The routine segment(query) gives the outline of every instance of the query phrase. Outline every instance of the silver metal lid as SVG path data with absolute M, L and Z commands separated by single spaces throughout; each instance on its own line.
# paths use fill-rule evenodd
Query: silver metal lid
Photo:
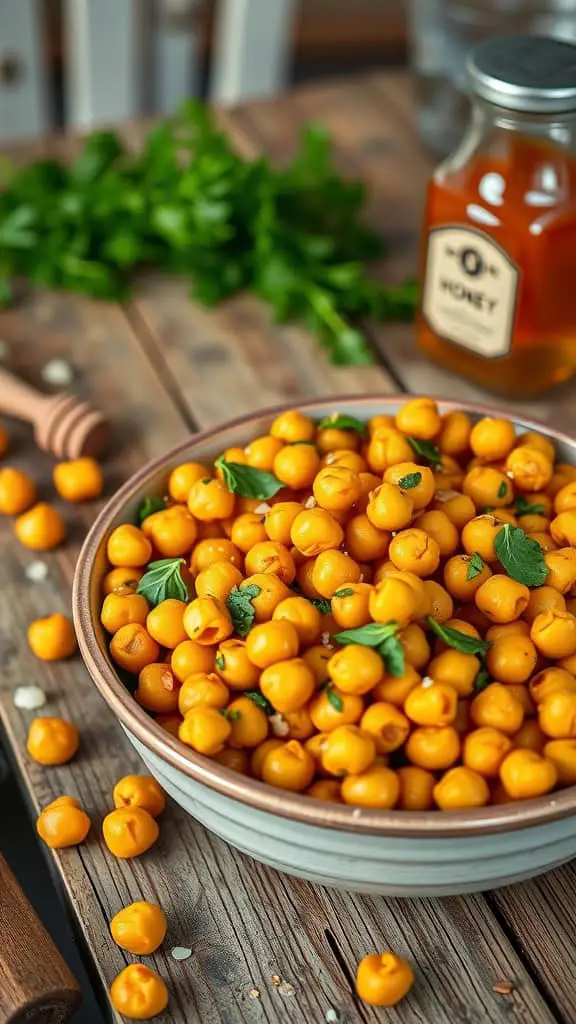
M 576 110 L 576 46 L 556 39 L 534 36 L 504 36 L 483 41 L 474 47 L 467 60 L 467 71 L 471 87 L 474 94 L 498 106 L 518 111 L 537 113 L 556 113 Z

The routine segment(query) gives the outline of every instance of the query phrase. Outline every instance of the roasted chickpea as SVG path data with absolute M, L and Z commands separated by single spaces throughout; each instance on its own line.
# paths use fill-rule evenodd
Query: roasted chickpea
M 412 519 L 414 504 L 409 492 L 405 492 L 395 485 L 390 483 L 383 483 L 370 493 L 366 511 L 368 518 L 374 526 L 381 530 L 394 531 L 401 530 L 409 525 Z
M 357 501 L 361 494 L 361 484 L 357 473 L 346 467 L 331 464 L 320 470 L 315 477 L 313 484 L 313 493 L 319 506 L 331 511 L 346 511 Z
M 400 787 L 398 774 L 385 765 L 375 762 L 363 772 L 356 774 L 348 774 L 341 782 L 341 794 L 343 801 L 347 804 L 373 809 L 384 810 L 394 807 L 398 800 Z
M 174 714 L 178 709 L 178 701 L 179 685 L 169 665 L 164 662 L 156 662 L 144 666 L 139 673 L 138 685 L 134 693 L 134 697 L 140 705 L 148 710 L 162 714 Z
M 426 598 L 423 582 L 415 573 L 405 572 L 392 572 L 388 575 L 374 588 L 369 596 L 369 609 L 374 622 L 388 623 L 395 620 L 400 626 L 406 626 L 410 620 L 419 618 L 425 605 Z
M 123 595 L 136 592 L 139 581 L 144 573 L 142 569 L 138 568 L 120 567 L 111 570 L 105 575 L 102 586 L 103 594 L 117 593 Z
M 284 448 L 283 442 L 279 439 L 270 435 L 263 435 L 252 440 L 244 449 L 247 463 L 251 467 L 268 472 L 272 472 L 274 467 L 275 458 Z
M 500 779 L 508 795 L 515 800 L 528 799 L 543 795 L 553 789 L 556 784 L 558 776 L 556 768 L 553 762 L 531 750 L 517 749 L 507 755 L 500 768 Z
M 404 673 L 400 676 L 385 676 L 377 683 L 372 692 L 372 696 L 375 701 L 381 701 L 392 704 L 402 710 L 408 695 L 411 691 L 421 684 L 421 677 L 412 665 L 407 662 Z
M 200 574 L 214 564 L 222 562 L 230 563 L 241 571 L 244 564 L 243 553 L 227 538 L 207 538 L 198 541 L 194 547 L 190 563 L 191 572 L 195 575 Z
M 426 613 L 434 618 L 437 622 L 442 623 L 448 621 L 453 615 L 454 609 L 454 605 L 451 597 L 447 590 L 438 583 L 433 580 L 423 580 L 424 584 Z
M 488 565 L 482 560 L 482 569 L 478 573 L 476 564 L 478 557 L 477 553 L 463 555 L 459 554 L 455 555 L 447 560 L 444 566 L 443 573 L 444 584 L 449 593 L 460 601 L 472 601 L 477 591 L 491 576 L 492 572 Z M 475 558 L 475 562 L 471 561 Z
M 0 514 L 11 515 L 20 515 L 32 506 L 36 500 L 36 488 L 31 478 L 17 468 L 11 467 L 0 468 Z
M 410 690 L 404 703 L 404 713 L 412 722 L 422 726 L 445 726 L 451 724 L 456 716 L 458 697 L 457 691 L 452 687 L 444 683 L 422 683 Z
M 188 509 L 195 519 L 205 522 L 228 519 L 233 513 L 235 501 L 234 494 L 230 492 L 222 480 L 215 478 L 205 477 L 195 482 L 190 490 L 187 501 Z
M 556 769 L 558 782 L 562 785 L 568 786 L 576 784 L 576 739 L 558 739 L 547 742 L 544 747 L 543 752 L 545 757 L 548 761 L 552 762 Z
M 512 740 L 514 747 L 519 748 L 532 750 L 540 754 L 543 753 L 546 742 L 546 737 L 535 719 L 526 719 L 518 732 L 513 735 Z
M 247 554 L 245 559 L 246 573 L 250 575 L 272 573 L 285 583 L 290 584 L 296 576 L 296 567 L 290 551 L 284 545 L 269 541 L 265 541 L 254 545 Z
M 24 546 L 36 551 L 52 550 L 64 541 L 66 534 L 66 525 L 60 513 L 51 505 L 44 502 L 40 502 L 18 516 L 14 525 L 14 531 L 17 538 Z M 126 565 L 130 563 L 123 562 L 118 564 Z M 140 565 L 149 560 L 147 557 Z
M 423 811 L 431 809 L 433 805 L 433 791 L 436 781 L 435 777 L 431 772 L 414 765 L 399 768 L 397 774 L 400 785 L 400 791 L 397 805 L 399 809 L 409 811 Z
M 154 607 L 149 613 L 146 620 L 146 629 L 150 636 L 160 645 L 172 649 L 186 641 L 187 635 L 183 623 L 183 618 L 186 607 L 186 602 L 175 599 L 166 599 Z
M 234 690 L 244 690 L 254 688 L 258 682 L 259 670 L 249 659 L 245 640 L 231 638 L 220 643 L 216 653 L 215 662 L 215 669 L 227 685 Z
M 356 724 L 360 719 L 365 706 L 361 696 L 352 694 L 345 694 L 334 687 L 330 687 L 328 691 L 324 690 L 313 697 L 309 705 L 309 712 L 314 726 L 320 733 L 328 733 L 338 726 L 348 724 Z
M 455 690 L 458 697 L 463 698 L 472 694 L 476 677 L 480 669 L 480 660 L 474 655 L 461 652 L 450 648 L 442 651 L 430 661 L 427 670 L 429 677 L 433 679 L 435 683 L 447 685 Z
M 68 796 L 63 796 L 56 799 L 42 809 L 36 821 L 36 831 L 45 844 L 52 849 L 60 849 L 77 845 L 83 842 L 89 832 L 91 825 L 90 818 L 81 807 L 78 799 Z
M 165 793 L 152 775 L 128 775 L 119 780 L 113 791 L 113 800 L 115 808 L 126 807 L 142 807 L 154 818 L 160 817 L 165 808 Z
M 179 729 L 179 736 L 180 740 L 200 753 L 211 757 L 221 751 L 231 735 L 232 728 L 229 720 L 221 714 L 221 710 L 204 705 L 198 705 L 188 712 Z
M 367 770 L 375 760 L 376 754 L 376 746 L 374 738 L 369 733 L 354 725 L 342 725 L 331 731 L 326 738 L 322 753 L 321 763 L 324 770 L 330 774 L 338 776 L 349 774 L 357 775 Z
M 213 598 L 197 598 L 186 606 L 183 617 L 183 624 L 185 632 L 189 638 L 202 645 L 212 645 L 220 643 L 232 634 L 233 628 L 230 617 L 225 609 Z
M 530 594 L 528 587 L 505 575 L 495 574 L 483 583 L 476 592 L 475 597 L 476 606 L 484 613 L 491 622 L 498 623 L 504 623 L 511 622 L 521 617 L 528 605 Z
M 550 519 L 538 514 L 525 514 L 520 517 L 518 523 L 526 534 L 536 533 L 541 534 L 547 534 L 550 527 Z
M 405 714 L 396 706 L 386 701 L 378 701 L 369 706 L 364 712 L 360 720 L 360 725 L 363 730 L 371 734 L 375 741 L 377 753 L 386 754 L 398 749 L 405 741 L 410 729 L 410 724 Z
M 307 706 L 303 706 L 297 710 L 289 712 L 284 712 L 283 717 L 285 722 L 288 726 L 288 731 L 286 734 L 286 738 L 301 740 L 307 740 L 314 734 L 315 730 Z
M 418 727 L 409 736 L 405 746 L 405 751 L 409 761 L 418 766 L 433 771 L 440 771 L 450 768 L 458 758 L 460 753 L 460 738 L 452 725 L 441 727 Z
M 457 460 L 448 455 L 441 454 L 440 459 L 440 464 L 435 467 L 435 473 L 434 478 L 437 492 L 443 492 L 447 490 L 461 490 L 464 477 L 464 472 Z
M 384 482 L 398 486 L 403 493 L 408 493 L 413 503 L 414 511 L 420 511 L 426 508 L 434 497 L 435 489 L 435 478 L 430 468 L 419 465 L 412 461 L 404 461 L 389 466 L 384 472 Z
M 322 597 L 331 598 L 336 591 L 352 583 L 359 582 L 361 573 L 358 563 L 354 559 L 340 551 L 332 550 L 321 552 L 315 560 L 312 575 L 312 582 L 316 590 Z
M 130 858 L 140 855 L 149 849 L 158 838 L 159 830 L 157 823 L 148 811 L 138 806 L 116 808 L 104 818 L 102 825 L 103 836 L 107 847 L 114 856 L 121 859 Z
M 471 448 L 475 456 L 484 462 L 498 462 L 505 459 L 516 443 L 516 437 L 513 425 L 509 420 L 485 417 L 474 425 L 469 438 Z
M 317 685 L 320 685 L 326 681 L 328 677 L 328 666 L 331 656 L 331 650 L 320 644 L 311 646 L 303 653 L 303 659 L 313 671 Z
M 214 652 L 207 647 L 187 639 L 175 647 L 171 653 L 170 666 L 175 677 L 181 684 L 189 676 L 199 672 L 211 672 L 214 667 Z
M 532 623 L 537 616 L 542 613 L 549 610 L 556 611 L 566 611 L 566 602 L 562 594 L 552 586 L 545 585 L 543 586 L 531 589 L 528 605 L 524 612 L 524 617 L 528 623 Z
M 237 517 L 233 522 L 231 534 L 231 541 L 241 552 L 246 553 L 256 544 L 266 541 L 268 537 L 264 524 L 264 515 L 253 512 L 248 512 Z
M 149 635 L 144 627 L 138 623 L 130 623 L 117 630 L 110 642 L 109 650 L 112 658 L 119 666 L 129 672 L 137 674 L 146 666 L 158 660 L 160 652 L 159 646 L 155 640 Z
M 352 517 L 348 522 L 345 528 L 345 547 L 349 555 L 357 561 L 372 561 L 387 556 L 390 539 L 390 533 L 380 529 L 373 524 L 366 514 L 359 514 Z
M 468 415 L 460 411 L 454 411 L 441 415 L 441 426 L 437 441 L 441 451 L 446 454 L 457 457 L 466 453 L 470 446 L 470 436 L 472 429 L 472 424 Z
M 289 445 L 278 452 L 274 459 L 273 466 L 274 475 L 287 486 L 295 490 L 300 490 L 311 486 L 320 470 L 320 457 L 317 450 L 313 445 L 305 444 Z
M 529 693 L 534 702 L 538 705 L 549 695 L 560 690 L 565 690 L 571 692 L 576 692 L 576 680 L 572 674 L 564 668 L 556 666 L 544 669 L 532 677 L 529 683 Z
M 30 724 L 27 740 L 27 750 L 31 758 L 42 765 L 59 765 L 67 763 L 75 754 L 79 745 L 79 735 L 76 726 L 64 719 L 56 717 L 36 717 Z
M 196 596 L 206 598 L 213 598 L 222 605 L 224 605 L 231 591 L 242 583 L 243 577 L 239 569 L 230 562 L 220 561 L 212 564 L 197 575 L 195 581 Z
M 371 437 L 366 450 L 367 461 L 371 471 L 376 474 L 383 474 L 387 468 L 402 462 L 410 462 L 413 456 L 413 452 L 408 442 L 401 432 L 393 427 L 384 426 L 377 429 Z
M 248 697 L 238 696 L 228 706 L 226 713 L 229 718 L 231 726 L 231 734 L 228 742 L 231 747 L 251 748 L 256 747 L 265 740 L 268 734 L 268 718 L 264 711 Z
M 32 622 L 28 628 L 27 637 L 30 648 L 39 659 L 47 661 L 55 661 L 67 658 L 74 654 L 77 646 L 74 629 L 71 621 L 60 613 L 55 613 Z
M 149 610 L 149 605 L 144 597 L 135 593 L 122 594 L 111 592 L 106 596 L 102 606 L 100 620 L 105 629 L 112 634 L 118 631 L 121 627 L 135 623 L 144 626 Z
M 282 441 L 287 444 L 293 444 L 297 442 L 308 441 L 314 439 L 315 429 L 315 425 L 312 419 L 308 417 L 296 410 L 289 410 L 280 414 L 275 418 L 270 427 L 270 435 L 275 438 Z
M 299 513 L 294 519 L 291 529 L 291 540 L 296 549 L 308 558 L 315 557 L 324 551 L 339 548 L 344 538 L 344 533 L 342 527 L 327 510 L 319 508 L 310 508 Z
M 184 718 L 194 707 L 203 706 L 221 709 L 227 705 L 230 695 L 230 691 L 217 673 L 196 673 L 189 676 L 182 684 L 178 692 L 178 710 Z
M 576 550 L 570 547 L 554 550 L 550 550 L 544 554 L 544 560 L 548 569 L 548 575 L 546 581 L 547 585 L 553 587 L 562 594 L 570 592 L 576 583 Z
M 265 668 L 260 677 L 260 688 L 262 693 L 278 713 L 286 713 L 296 711 L 305 706 L 316 689 L 316 681 L 311 668 L 300 658 L 295 658 L 290 660 L 278 662 Z
M 347 450 L 339 451 L 335 450 L 324 455 L 321 461 L 322 466 L 342 466 L 353 471 L 358 474 L 367 472 L 367 463 L 361 454 L 355 451 Z
M 533 643 L 529 638 L 517 635 L 510 635 L 495 639 L 491 648 L 487 654 L 486 663 L 492 677 L 502 682 L 516 684 L 526 682 L 534 671 L 537 661 L 538 653 Z
M 549 609 L 536 616 L 532 623 L 530 635 L 533 642 L 540 653 L 546 657 L 555 659 L 568 657 L 576 652 L 576 618 L 568 612 Z
M 465 766 L 484 777 L 491 778 L 498 777 L 500 765 L 509 752 L 513 749 L 513 741 L 511 737 L 492 727 L 480 727 L 468 733 L 464 739 L 462 758 Z
M 312 785 L 307 791 L 307 795 L 315 799 L 333 803 L 343 803 L 341 792 L 341 784 L 339 780 L 335 779 L 322 779 Z
M 347 450 L 357 451 L 360 446 L 360 435 L 354 430 L 342 429 L 335 426 L 329 426 L 327 423 L 317 430 L 315 441 L 316 445 L 322 454 L 329 452 Z M 336 412 L 331 419 L 336 422 L 338 415 Z
M 553 498 L 564 488 L 570 483 L 576 480 L 575 467 L 565 463 L 555 463 L 554 470 L 551 481 L 546 488 L 546 493 Z
M 291 543 L 291 531 L 292 525 L 297 516 L 303 511 L 302 503 L 292 501 L 290 502 L 277 502 L 265 513 L 264 526 L 266 534 L 269 540 L 289 546 Z
M 353 583 L 339 589 L 333 594 L 331 602 L 332 615 L 337 625 L 342 629 L 356 628 L 370 622 L 369 600 L 372 589 L 371 585 L 366 583 Z
M 506 460 L 506 472 L 517 489 L 524 492 L 535 492 L 545 489 L 551 480 L 553 472 L 553 466 L 547 454 L 538 448 L 528 445 L 521 445 L 510 452 Z
M 399 531 L 392 539 L 389 548 L 389 557 L 399 570 L 413 573 L 420 577 L 432 575 L 438 567 L 440 560 L 440 549 L 437 541 L 423 530 L 417 527 Z
M 287 621 L 274 621 L 263 623 L 254 627 L 247 636 L 246 647 L 248 657 L 252 663 L 262 669 L 277 662 L 289 660 L 297 656 L 299 647 L 298 633 L 293 625 Z
M 209 477 L 209 472 L 207 467 L 201 463 L 193 462 L 187 462 L 177 466 L 171 471 L 168 482 L 168 492 L 173 501 L 180 503 L 187 503 L 189 494 L 194 484 L 203 479 Z
M 396 427 L 403 433 L 410 436 L 427 440 L 434 438 L 441 431 L 442 423 L 436 402 L 430 398 L 414 398 L 405 403 L 396 415 L 395 419 Z
M 268 753 L 273 750 L 283 747 L 286 741 L 277 737 L 270 737 L 258 745 L 252 752 L 250 756 L 250 774 L 255 778 L 262 779 L 262 770 L 264 761 Z
M 477 727 L 490 727 L 508 735 L 516 733 L 523 723 L 524 715 L 523 706 L 507 685 L 497 682 L 492 682 L 471 701 L 471 714 L 472 720 Z
M 418 529 L 422 530 L 430 537 L 434 539 L 437 544 L 442 558 L 448 558 L 459 548 L 459 532 L 443 510 L 430 510 L 421 514 L 415 521 Z
M 462 531 L 465 525 L 472 519 L 476 517 L 476 509 L 470 497 L 450 490 L 447 491 L 437 490 L 434 501 L 434 506 L 438 509 L 442 511 L 453 524 L 457 530 Z
M 360 645 L 352 644 L 337 651 L 332 656 L 328 664 L 328 674 L 338 689 L 345 693 L 362 695 L 370 691 L 382 678 L 384 674 L 384 666 L 380 654 L 374 649 Z
M 462 484 L 462 491 L 471 498 L 478 510 L 487 506 L 502 507 L 510 503 L 512 496 L 512 490 L 511 485 L 505 473 L 493 466 L 486 466 L 480 465 L 468 470 Z
M 114 980 L 110 988 L 110 997 L 112 1005 L 117 1012 L 130 1019 L 147 1020 L 163 1012 L 167 1005 L 169 997 L 167 988 L 162 978 L 154 971 L 142 964 L 129 964 Z
M 428 662 L 430 658 L 430 647 L 424 631 L 420 626 L 415 623 L 411 623 L 399 632 L 398 636 L 403 646 L 406 663 L 418 670 L 423 668 Z
M 272 617 L 277 606 L 282 602 L 294 594 L 285 583 L 277 576 L 272 573 L 257 573 L 246 578 L 240 585 L 241 589 L 250 586 L 255 586 L 259 587 L 259 593 L 250 600 L 255 611 L 255 619 L 256 623 L 268 622 Z
M 490 800 L 490 790 L 483 776 L 466 766 L 457 766 L 447 771 L 435 786 L 433 793 L 434 799 L 439 808 L 444 811 L 456 811 L 485 806 Z
M 293 625 L 298 635 L 300 644 L 307 647 L 314 643 L 319 637 L 321 630 L 321 616 L 318 609 L 303 597 L 295 596 L 287 598 L 279 603 L 274 610 L 272 617 L 273 621 L 287 621 Z
M 70 502 L 81 502 L 95 499 L 101 495 L 103 488 L 103 479 L 100 467 L 94 458 L 86 456 L 57 464 L 53 471 L 53 480 L 56 490 L 63 499 Z
M 514 636 L 529 637 L 530 631 L 530 627 L 529 623 L 523 620 L 517 620 L 513 622 L 502 624 L 492 624 L 486 631 L 485 638 L 488 642 L 493 643 L 501 638 Z
M 540 727 L 547 737 L 554 739 L 576 739 L 576 693 L 567 690 L 556 690 L 545 697 L 538 705 L 538 719 Z
M 167 930 L 167 922 L 166 917 L 159 905 L 145 901 L 137 901 L 119 911 L 110 922 L 110 930 L 112 937 L 118 946 L 137 956 L 151 955 L 159 948 L 164 940 Z
M 569 546 L 574 546 L 576 543 L 576 509 L 572 509 L 558 514 L 550 524 L 550 533 L 556 545 Z
M 556 550 L 556 546 L 550 534 L 546 533 L 534 532 L 530 534 L 530 538 L 538 543 L 544 553 L 551 552 Z
M 174 505 L 173 507 L 157 512 L 147 517 L 142 524 L 142 530 L 153 543 L 155 548 L 162 557 L 176 557 L 186 555 L 192 548 L 197 538 L 198 531 L 196 521 L 184 505 Z
M 311 754 L 296 740 L 290 740 L 285 743 L 268 751 L 264 758 L 261 770 L 263 781 L 276 787 L 298 792 L 305 790 L 311 785 L 316 769 L 316 764 Z

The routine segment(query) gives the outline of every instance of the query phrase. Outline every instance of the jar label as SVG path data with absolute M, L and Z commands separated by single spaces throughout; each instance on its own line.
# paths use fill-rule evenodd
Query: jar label
M 519 269 L 500 246 L 486 233 L 468 227 L 451 225 L 430 229 L 428 241 L 422 304 L 422 313 L 432 331 L 444 339 L 466 348 L 487 359 L 502 357 L 510 353 L 519 279 Z

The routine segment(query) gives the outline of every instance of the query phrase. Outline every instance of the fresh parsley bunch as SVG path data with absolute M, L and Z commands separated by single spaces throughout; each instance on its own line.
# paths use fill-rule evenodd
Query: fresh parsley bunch
M 153 128 L 139 154 L 126 150 L 116 133 L 99 132 L 88 138 L 79 157 L 70 166 L 53 160 L 39 160 L 13 172 L 3 163 L 0 176 L 0 304 L 11 302 L 13 278 L 21 275 L 36 285 L 77 292 L 104 299 L 121 300 L 129 296 L 135 271 L 145 265 L 192 278 L 192 297 L 209 306 L 242 289 L 250 290 L 270 303 L 276 321 L 299 320 L 314 332 L 336 363 L 370 364 L 372 356 L 363 334 L 353 325 L 364 315 L 381 320 L 410 319 L 416 304 L 416 285 L 383 286 L 366 276 L 366 263 L 382 254 L 381 240 L 359 221 L 365 195 L 361 184 L 343 180 L 333 167 L 328 133 L 319 125 L 304 130 L 299 153 L 287 169 L 275 170 L 264 156 L 250 161 L 236 153 L 226 135 L 216 129 L 208 112 L 200 103 L 186 103 L 178 115 Z

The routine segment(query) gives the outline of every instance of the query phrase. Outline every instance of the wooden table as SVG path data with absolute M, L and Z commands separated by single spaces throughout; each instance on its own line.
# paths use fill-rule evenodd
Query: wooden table
M 13 541 L 9 522 L 1 523 L 0 686 L 2 719 L 33 811 L 61 793 L 77 794 L 93 815 L 94 829 L 87 844 L 50 857 L 102 990 L 130 959 L 110 941 L 107 925 L 118 908 L 139 897 L 157 900 L 169 914 L 170 930 L 164 949 L 151 959 L 170 984 L 170 1009 L 160 1020 L 181 1024 L 320 1024 L 337 1011 L 341 1024 L 384 1020 L 412 1024 L 576 1023 L 574 940 L 576 927 L 575 870 L 569 865 L 530 883 L 479 896 L 426 901 L 371 898 L 322 889 L 275 873 L 228 848 L 174 806 L 163 817 L 160 840 L 150 853 L 132 862 L 114 860 L 104 849 L 98 824 L 110 806 L 113 783 L 140 763 L 77 659 L 52 666 L 38 663 L 27 647 L 25 633 L 29 620 L 54 610 L 70 611 L 70 589 L 78 547 L 95 508 L 66 508 L 71 543 L 41 558 L 49 570 L 45 582 L 31 583 L 24 570 L 36 557 Z M 389 394 L 402 389 L 471 399 L 481 395 L 475 388 L 429 365 L 415 352 L 411 327 L 372 326 L 369 333 L 382 359 L 376 367 L 335 369 L 303 329 L 272 326 L 265 307 L 243 296 L 209 313 L 190 304 L 184 283 L 149 278 L 129 306 L 106 305 L 61 295 L 36 295 L 0 317 L 0 337 L 8 344 L 8 365 L 38 384 L 47 359 L 61 356 L 74 367 L 76 391 L 107 411 L 115 426 L 115 448 L 105 468 L 108 494 L 139 466 L 196 430 L 262 406 L 309 396 L 374 391 Z M 384 271 L 396 280 L 415 269 L 421 198 L 430 166 L 416 139 L 410 85 L 400 73 L 304 87 L 274 102 L 251 103 L 220 116 L 246 154 L 265 149 L 281 162 L 292 154 L 299 125 L 310 118 L 323 121 L 333 133 L 342 171 L 365 178 L 371 192 L 369 219 L 390 241 L 393 255 Z M 69 766 L 45 770 L 28 760 L 23 746 L 30 715 L 13 707 L 14 687 L 37 681 L 48 693 L 47 713 L 61 714 L 77 723 L 83 736 L 80 753 Z M 354 999 L 352 983 L 356 962 L 365 952 L 389 946 L 416 962 L 418 981 L 412 995 L 391 1012 L 373 1010 Z M 34 450 L 28 431 L 13 426 L 13 461 L 30 471 L 48 495 L 52 461 Z M 528 414 L 563 427 L 576 420 L 570 390 L 520 407 Z M 177 963 L 169 954 L 173 945 L 191 947 L 192 957 Z M 129 129 L 136 142 L 141 129 Z

